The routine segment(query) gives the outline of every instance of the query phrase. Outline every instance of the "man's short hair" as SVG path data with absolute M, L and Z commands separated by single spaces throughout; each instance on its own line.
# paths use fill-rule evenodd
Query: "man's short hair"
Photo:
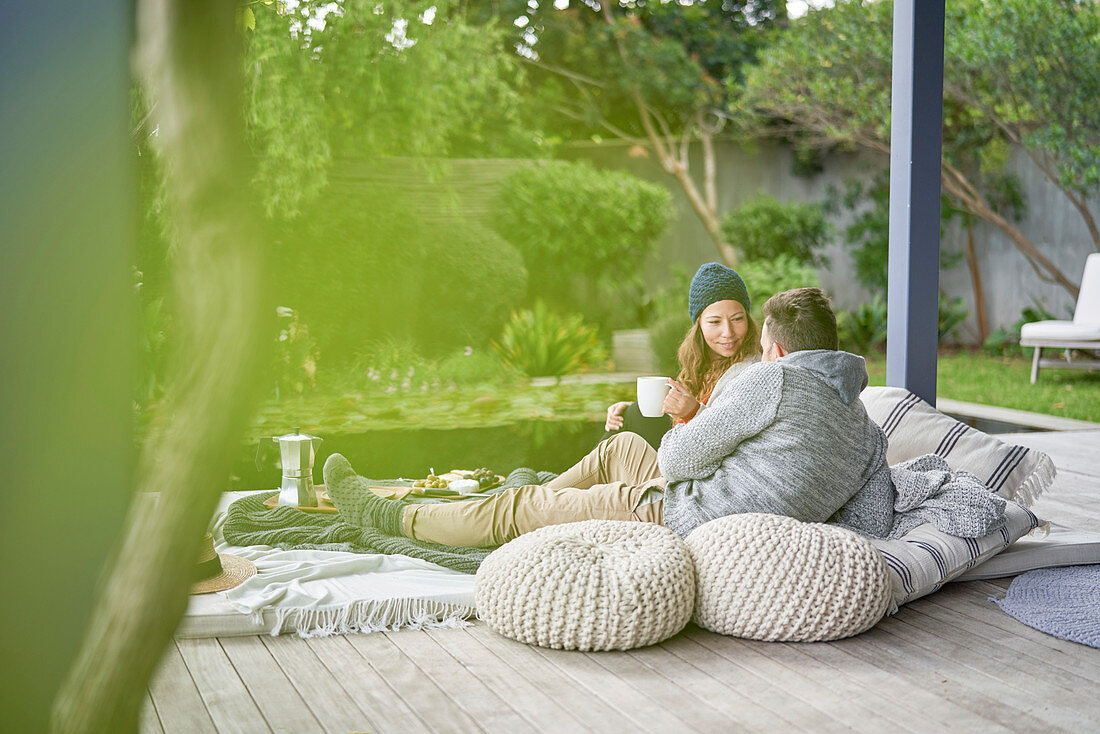
M 764 319 L 771 339 L 782 346 L 787 352 L 806 350 L 837 350 L 839 346 L 836 318 L 831 308 L 829 299 L 820 288 L 807 287 L 785 291 L 772 296 L 763 306 Z

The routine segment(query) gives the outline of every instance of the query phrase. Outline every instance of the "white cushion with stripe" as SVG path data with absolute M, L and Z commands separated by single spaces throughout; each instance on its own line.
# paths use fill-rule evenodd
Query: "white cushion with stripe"
M 1054 481 L 1056 471 L 1053 462 L 1045 453 L 1022 446 L 1006 443 L 943 414 L 908 390 L 894 387 L 868 387 L 860 395 L 870 417 L 883 428 L 888 440 L 887 462 L 893 465 L 927 454 L 942 456 L 953 470 L 965 470 L 977 476 L 996 494 L 1028 506 Z
M 938 590 L 945 583 L 961 575 L 996 555 L 1020 538 L 1045 523 L 1026 507 L 1010 500 L 1006 502 L 1006 524 L 999 530 L 980 538 L 960 538 L 943 533 L 929 523 L 922 524 L 897 540 L 869 538 L 873 545 L 882 553 L 890 573 L 892 588 L 892 604 L 888 614 L 896 612 L 898 606 Z

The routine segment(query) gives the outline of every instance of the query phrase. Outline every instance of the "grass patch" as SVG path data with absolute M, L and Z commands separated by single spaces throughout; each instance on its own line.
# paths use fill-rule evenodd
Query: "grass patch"
M 941 350 L 938 358 L 937 377 L 937 394 L 942 397 L 962 401 L 1039 413 L 1080 420 L 1100 422 L 1100 373 L 1083 370 L 1041 369 L 1037 384 L 1030 385 L 1030 356 L 994 356 L 978 351 L 956 350 Z M 885 385 L 885 354 L 872 354 L 868 359 L 870 385 Z

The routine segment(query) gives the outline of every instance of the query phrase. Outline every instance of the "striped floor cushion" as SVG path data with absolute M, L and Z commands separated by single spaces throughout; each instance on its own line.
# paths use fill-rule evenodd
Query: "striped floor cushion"
M 890 572 L 892 587 L 892 604 L 887 614 L 894 614 L 900 605 L 938 590 L 942 585 L 998 554 L 1014 542 L 1044 523 L 1025 506 L 1009 500 L 1005 508 L 1006 525 L 999 530 L 979 538 L 961 538 L 945 534 L 929 523 L 922 524 L 897 540 L 870 539 L 885 559 Z
M 943 414 L 908 390 L 894 387 L 867 387 L 860 396 L 872 420 L 882 427 L 888 439 L 887 461 L 891 466 L 926 454 L 935 454 L 944 458 L 953 470 L 963 469 L 977 476 L 1000 496 L 1028 506 L 1054 481 L 1056 471 L 1052 460 L 1045 453 L 1022 446 L 1008 444 Z

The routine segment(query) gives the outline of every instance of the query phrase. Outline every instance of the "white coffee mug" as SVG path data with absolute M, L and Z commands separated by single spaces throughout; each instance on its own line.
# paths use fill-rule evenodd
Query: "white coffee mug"
M 637 377 L 637 399 L 640 412 L 644 417 L 658 417 L 664 414 L 662 407 L 664 399 L 670 390 L 667 377 L 651 376 Z

